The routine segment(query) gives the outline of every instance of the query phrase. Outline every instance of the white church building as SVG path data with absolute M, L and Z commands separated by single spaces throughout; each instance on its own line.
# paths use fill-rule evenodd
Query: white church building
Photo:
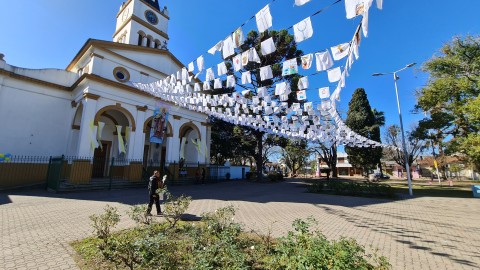
M 93 178 L 106 177 L 110 172 L 110 159 L 127 160 L 122 173 L 130 180 L 138 180 L 148 161 L 167 166 L 178 163 L 181 159 L 185 163 L 207 166 L 209 162 L 210 132 L 207 115 L 178 107 L 174 104 L 160 100 L 133 87 L 130 82 L 150 83 L 163 79 L 183 68 L 183 64 L 167 49 L 169 15 L 166 7 L 161 8 L 157 0 L 128 0 L 122 4 L 117 15 L 116 29 L 112 41 L 88 39 L 64 70 L 52 69 L 31 69 L 9 65 L 0 53 L 0 121 L 2 125 L 0 132 L 0 153 L 9 153 L 14 156 L 65 156 L 72 157 L 68 162 L 68 172 L 80 171 L 74 176 L 70 176 L 70 182 L 85 183 Z M 163 143 L 149 142 L 154 110 L 166 109 L 168 115 Z M 169 169 L 178 176 L 178 167 Z

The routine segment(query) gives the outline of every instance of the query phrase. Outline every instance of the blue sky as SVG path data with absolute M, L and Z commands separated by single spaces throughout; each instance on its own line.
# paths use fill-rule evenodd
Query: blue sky
M 450 41 L 454 35 L 478 35 L 480 31 L 478 16 L 480 0 L 446 1 L 384 0 L 383 9 L 378 11 L 374 3 L 369 18 L 369 37 L 362 39 L 359 58 L 354 64 L 341 95 L 341 101 L 338 106 L 345 115 L 352 92 L 359 87 L 365 88 L 372 107 L 385 112 L 387 125 L 399 123 L 395 95 L 393 76 L 371 77 L 371 73 L 394 71 L 412 62 L 419 63 L 413 68 L 401 72 L 398 83 L 405 130 L 422 118 L 422 114 L 415 115 L 410 112 L 415 104 L 415 90 L 426 84 L 428 76 L 419 70 L 422 63 L 432 57 L 444 43 Z M 111 41 L 115 26 L 116 15 L 122 2 L 121 0 L 87 0 L 77 1 L 55 0 L 15 1 L 0 0 L 0 53 L 5 54 L 5 60 L 12 65 L 28 68 L 65 68 L 88 38 Z M 168 0 L 159 2 L 161 6 L 167 6 L 170 14 L 169 33 L 170 38 L 169 49 L 184 65 L 195 59 L 234 30 L 268 3 L 271 0 L 214 0 L 206 1 Z M 307 53 L 318 51 L 350 40 L 361 18 L 346 20 L 343 1 L 312 18 L 314 33 L 313 37 L 299 44 L 298 48 Z M 302 7 L 293 7 L 294 0 L 276 0 L 271 6 L 273 29 L 279 30 L 290 26 L 331 4 L 335 0 L 313 0 Z M 330 85 L 333 92 L 334 85 L 329 84 L 324 73 L 311 78 L 311 87 L 316 88 Z M 218 55 L 214 57 L 206 57 L 207 65 L 212 66 L 222 60 Z M 318 100 L 317 90 L 308 90 L 308 100 Z M 244 33 L 255 28 L 255 21 L 251 20 L 244 26 Z M 343 60 L 335 65 L 345 65 Z

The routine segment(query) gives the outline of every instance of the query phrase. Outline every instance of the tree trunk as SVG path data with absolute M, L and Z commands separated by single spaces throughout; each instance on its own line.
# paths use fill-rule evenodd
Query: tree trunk
M 261 181 L 263 177 L 263 133 L 261 132 L 257 132 L 255 135 L 257 142 L 256 164 L 257 178 L 258 181 Z

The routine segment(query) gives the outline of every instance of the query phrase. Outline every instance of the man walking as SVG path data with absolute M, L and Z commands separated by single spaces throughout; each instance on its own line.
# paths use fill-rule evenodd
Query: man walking
M 147 215 L 151 216 L 151 212 L 153 204 L 154 202 L 156 207 L 157 215 L 162 215 L 162 214 L 159 201 L 159 195 L 156 191 L 160 188 L 163 188 L 163 182 L 160 178 L 160 174 L 159 171 L 154 171 L 154 174 L 150 178 L 148 187 L 149 191 L 149 195 L 150 199 L 147 210 Z

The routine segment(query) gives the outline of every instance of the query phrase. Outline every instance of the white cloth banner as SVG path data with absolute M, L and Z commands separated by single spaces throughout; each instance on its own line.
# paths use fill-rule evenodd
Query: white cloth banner
M 261 43 L 261 52 L 264 56 L 272 53 L 276 51 L 276 48 L 272 37 L 270 37 L 270 38 L 262 42 Z
M 340 67 L 337 67 L 329 70 L 327 70 L 328 78 L 329 82 L 334 83 L 332 82 L 336 82 L 340 80 L 342 74 L 341 71 Z
M 205 81 L 210 81 L 216 78 L 215 77 L 213 70 L 211 69 L 213 68 L 208 68 L 206 71 L 206 77 Z
M 347 20 L 363 14 L 368 9 L 367 6 L 370 6 L 373 1 L 374 0 L 345 0 L 345 7 Z
M 322 87 L 324 88 L 319 88 L 319 96 L 321 99 L 325 99 L 329 97 L 330 96 L 330 92 L 329 87 Z
M 287 60 L 283 63 L 282 73 L 282 76 L 284 76 L 296 74 L 298 73 L 298 70 L 297 59 L 295 58 Z
M 293 26 L 295 42 L 299 43 L 313 36 L 313 29 L 310 17 L 308 17 Z
M 304 90 L 308 88 L 309 87 L 309 83 L 308 78 L 307 76 L 300 78 L 298 82 L 298 89 L 300 90 Z
M 250 71 L 245 71 L 247 72 L 243 72 L 242 75 L 242 84 L 252 83 L 251 75 Z
M 237 28 L 232 35 L 232 37 L 235 47 L 237 47 L 237 48 L 244 44 L 245 39 L 244 38 L 243 32 L 241 27 Z
M 333 66 L 334 62 L 328 50 L 327 51 L 321 52 L 315 54 L 316 58 L 316 69 L 317 71 L 321 71 L 326 70 Z
M 227 68 L 225 62 L 222 62 L 217 65 L 217 70 L 218 76 L 221 76 L 227 73 Z
M 199 72 L 201 72 L 203 70 L 204 66 L 204 59 L 203 55 L 197 58 L 197 67 Z
M 261 81 L 264 81 L 273 78 L 272 70 L 270 65 L 259 68 L 261 69 L 260 70 L 260 77 Z
M 301 60 L 302 68 L 306 70 L 306 69 L 310 69 L 313 61 L 313 54 L 307 54 L 302 56 L 301 55 Z
M 234 71 L 239 71 L 242 67 L 242 65 L 241 54 L 237 54 L 239 55 L 234 56 L 232 60 L 234 69 Z
M 350 44 L 348 43 L 343 43 L 336 46 L 331 47 L 331 48 L 333 59 L 337 61 L 347 56 L 349 51 Z
M 302 91 L 298 91 L 297 94 L 297 100 L 302 101 L 300 100 L 305 100 L 306 98 L 306 91 L 304 90 L 300 90 Z
M 264 32 L 265 31 L 269 28 L 272 27 L 272 17 L 270 13 L 269 5 L 267 5 L 259 11 L 256 15 L 256 21 L 257 27 L 260 33 Z
M 228 88 L 235 87 L 236 83 L 235 76 L 233 75 L 229 75 L 228 77 L 227 75 L 226 87 Z
M 117 134 L 118 142 L 118 147 L 119 153 L 126 153 L 125 146 L 121 132 L 122 128 L 122 126 L 118 125 L 116 125 Z
M 234 54 L 235 52 L 234 53 L 235 46 L 233 41 L 232 36 L 228 36 L 223 42 L 223 47 L 222 54 L 224 59 L 225 59 Z
M 295 5 L 297 6 L 301 6 L 311 1 L 312 0 L 295 0 Z

